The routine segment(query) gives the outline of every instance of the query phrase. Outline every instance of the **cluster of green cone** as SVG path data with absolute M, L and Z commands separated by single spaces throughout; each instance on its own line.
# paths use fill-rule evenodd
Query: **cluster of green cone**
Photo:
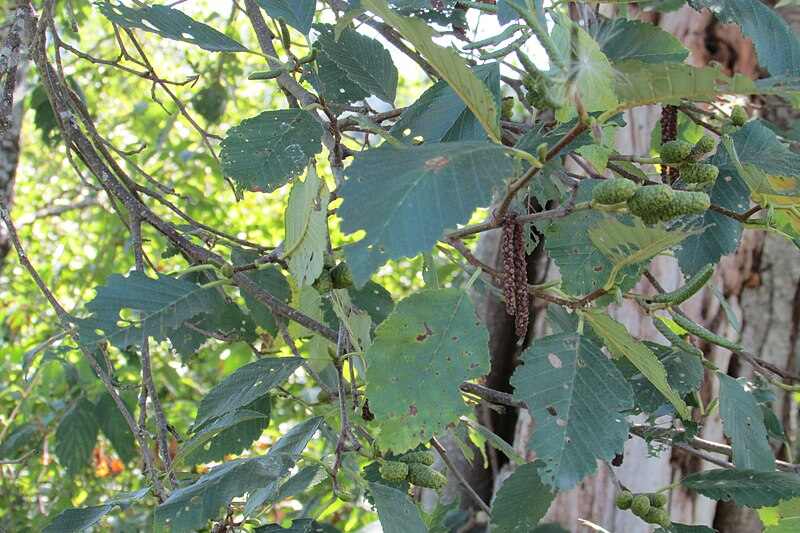
M 710 206 L 710 199 L 707 193 L 696 191 L 686 191 L 674 190 L 670 186 L 663 184 L 641 186 L 632 181 L 625 178 L 611 178 L 596 186 L 593 191 L 593 200 L 594 204 L 614 205 L 626 202 L 630 212 L 639 217 L 647 224 L 653 224 L 660 221 L 667 221 L 683 215 L 700 214 L 704 213 Z
M 665 529 L 669 529 L 671 525 L 669 514 L 665 508 L 667 503 L 667 496 L 662 493 L 634 494 L 627 490 L 623 490 L 616 498 L 616 506 L 622 510 L 630 510 L 632 513 L 648 523 L 658 525 Z
M 413 485 L 427 488 L 438 489 L 444 487 L 447 481 L 446 476 L 430 467 L 434 461 L 434 456 L 431 452 L 425 451 L 416 451 L 407 453 L 395 461 L 384 461 L 380 468 L 380 473 L 383 479 L 396 482 L 407 480 Z
M 614 205 L 626 203 L 630 212 L 639 217 L 648 224 L 671 220 L 680 216 L 702 214 L 710 207 L 710 197 L 706 192 L 694 190 L 676 190 L 665 184 L 658 184 L 642 186 L 626 178 L 611 178 L 596 186 L 593 191 L 593 203 L 603 205 Z M 697 162 L 699 158 L 712 151 L 716 145 L 714 139 L 704 135 L 695 145 L 678 139 L 663 144 L 661 150 L 661 163 L 679 168 L 682 182 L 690 188 L 703 189 L 710 187 L 718 177 L 719 169 L 715 165 Z

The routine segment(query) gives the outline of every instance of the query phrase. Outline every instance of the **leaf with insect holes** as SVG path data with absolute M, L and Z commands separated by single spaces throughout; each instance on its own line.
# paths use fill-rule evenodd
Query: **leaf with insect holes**
M 751 392 L 746 391 L 742 384 L 736 379 L 721 373 L 717 373 L 720 382 L 719 407 L 725 434 L 730 438 L 733 452 L 733 461 L 737 468 L 767 471 L 772 471 L 775 467 L 775 458 L 767 438 L 767 433 L 761 408 Z
M 437 289 L 417 292 L 398 303 L 393 313 L 376 329 L 374 341 L 365 354 L 368 365 L 367 374 L 367 393 L 372 411 L 381 429 L 376 441 L 382 448 L 400 453 L 428 440 L 470 410 L 462 399 L 459 386 L 463 381 L 484 375 L 489 369 L 488 346 L 488 332 L 476 317 L 474 308 L 466 293 L 457 289 Z
M 512 162 L 501 145 L 476 141 L 425 144 L 399 148 L 386 145 L 360 153 L 345 171 L 348 179 L 339 189 L 344 201 L 338 211 L 342 230 L 347 233 L 366 230 L 366 237 L 344 249 L 356 286 L 363 286 L 375 270 L 388 260 L 414 256 L 420 252 L 430 250 L 443 235 L 445 230 L 466 222 L 476 208 L 491 201 L 492 191 L 502 186 L 513 171 Z
M 384 21 L 398 31 L 402 36 L 413 44 L 418 53 L 422 55 L 459 96 L 473 113 L 484 128 L 490 139 L 499 143 L 501 136 L 499 121 L 499 109 L 486 85 L 478 79 L 455 49 L 440 46 L 434 42 L 435 31 L 421 19 L 400 16 L 390 8 L 384 0 L 361 0 L 362 5 L 381 17 Z
M 224 34 L 207 25 L 197 21 L 180 11 L 164 5 L 156 5 L 131 8 L 117 2 L 99 2 L 95 4 L 104 16 L 117 25 L 131 29 L 135 28 L 154 33 L 166 38 L 194 44 L 206 50 L 214 52 L 246 52 L 247 48 Z
M 306 167 L 310 158 L 321 151 L 322 127 L 309 112 L 299 109 L 266 111 L 254 117 L 243 120 L 240 124 L 230 129 L 221 144 L 220 158 L 223 173 L 235 181 L 239 189 L 261 192 L 271 192 L 277 188 L 286 184 L 291 178 L 300 174 Z
M 340 70 L 353 83 L 368 95 L 374 95 L 389 103 L 393 103 L 396 95 L 398 76 L 398 71 L 388 50 L 378 41 L 348 28 L 341 32 L 338 37 L 334 35 L 334 25 L 318 24 L 313 27 L 320 33 L 314 47 Z
M 615 357 L 624 357 L 639 370 L 668 401 L 673 405 L 680 416 L 685 419 L 690 418 L 690 412 L 688 407 L 681 397 L 668 383 L 666 371 L 663 364 L 651 350 L 643 343 L 632 337 L 624 326 L 601 311 L 584 312 L 583 317 Z
M 634 407 L 633 392 L 622 374 L 603 353 L 600 345 L 590 338 L 576 333 L 562 333 L 539 339 L 522 354 L 522 366 L 518 366 L 511 379 L 515 398 L 526 403 L 535 422 L 536 428 L 529 446 L 543 462 L 539 470 L 543 482 L 559 490 L 568 490 L 597 469 L 597 460 L 610 460 L 623 449 L 629 427 L 623 412 Z
M 739 469 L 718 469 L 689 475 L 683 479 L 682 483 L 685 487 L 714 500 L 733 501 L 736 505 L 753 508 L 757 508 L 776 505 L 781 501 L 800 496 L 800 477 L 796 473 L 776 471 L 762 471 Z
M 120 349 L 140 345 L 144 334 L 160 342 L 172 336 L 186 321 L 214 307 L 216 302 L 214 288 L 208 289 L 184 279 L 161 275 L 156 280 L 140 272 L 132 272 L 127 276 L 115 274 L 108 278 L 105 285 L 97 288 L 95 298 L 85 306 L 92 316 L 78 320 L 81 344 L 89 347 L 106 340 Z M 133 313 L 123 317 L 122 312 Z
M 394 135 L 409 143 L 418 138 L 422 138 L 427 142 L 446 142 L 468 140 L 486 140 L 486 133 L 475 116 L 452 88 L 444 81 L 439 81 L 428 89 L 410 106 L 402 114 L 390 131 Z M 494 62 L 477 66 L 473 70 L 478 79 L 485 83 L 491 92 L 498 107 L 500 103 L 500 78 L 499 63 Z

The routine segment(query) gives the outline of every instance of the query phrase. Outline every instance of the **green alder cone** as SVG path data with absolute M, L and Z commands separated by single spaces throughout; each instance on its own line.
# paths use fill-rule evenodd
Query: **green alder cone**
M 715 165 L 703 163 L 692 163 L 681 167 L 680 175 L 682 180 L 687 183 L 711 183 L 716 179 L 719 173 L 719 168 Z
M 398 482 L 403 480 L 408 476 L 409 470 L 408 464 L 397 461 L 387 461 L 381 465 L 379 471 L 382 478 L 388 481 Z
M 504 120 L 511 120 L 513 116 L 514 103 L 515 101 L 513 97 L 507 97 L 502 99 L 501 118 Z
M 434 489 L 439 489 L 445 486 L 447 482 L 446 476 L 427 466 L 421 463 L 408 463 L 408 474 L 407 478 L 410 483 L 417 486 Z
M 649 511 L 651 507 L 650 501 L 647 495 L 641 494 L 635 496 L 632 501 L 631 506 L 631 512 L 635 515 L 641 518 L 645 517 Z
M 194 110 L 199 114 L 210 124 L 218 122 L 224 114 L 228 99 L 228 91 L 219 83 L 217 82 L 200 90 L 191 100 Z
M 640 217 L 646 223 L 651 224 L 659 221 L 662 217 L 669 209 L 674 196 L 674 191 L 667 185 L 660 184 L 641 187 L 636 192 L 627 202 L 630 212 L 635 215 Z
M 673 204 L 679 215 L 701 214 L 708 210 L 710 206 L 710 198 L 708 194 L 704 192 L 680 191 L 675 191 L 673 199 Z
M 428 451 L 416 451 L 407 453 L 400 457 L 399 460 L 405 463 L 415 463 L 422 464 L 428 466 L 432 465 L 435 461 L 435 457 L 433 453 Z
M 631 198 L 641 186 L 631 180 L 624 178 L 612 178 L 602 182 L 593 189 L 592 194 L 593 201 L 599 204 L 606 205 L 612 205 L 625 202 Z
M 709 153 L 713 151 L 716 145 L 716 143 L 713 137 L 709 135 L 703 135 L 695 144 L 692 150 L 692 155 L 698 156 L 700 155 Z
M 664 509 L 658 508 L 651 508 L 646 515 L 642 517 L 645 522 L 652 524 L 658 525 L 664 528 L 669 528 L 671 525 L 671 521 L 668 513 Z
M 615 502 L 618 509 L 625 510 L 630 509 L 634 496 L 630 491 L 624 490 L 618 494 Z
M 693 145 L 683 140 L 674 140 L 663 144 L 661 147 L 660 156 L 663 163 L 668 164 L 678 164 L 687 160 L 692 153 Z
M 663 493 L 652 493 L 647 495 L 650 501 L 651 506 L 656 507 L 664 507 L 667 502 L 667 495 Z
M 732 109 L 730 119 L 732 124 L 738 127 L 742 126 L 746 123 L 748 118 L 747 114 L 745 110 L 742 106 L 736 106 Z

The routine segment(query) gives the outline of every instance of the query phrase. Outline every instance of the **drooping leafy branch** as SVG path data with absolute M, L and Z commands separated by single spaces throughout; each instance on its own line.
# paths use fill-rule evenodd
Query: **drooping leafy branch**
M 798 465 L 777 458 L 770 443 L 785 432 L 768 409 L 768 387 L 796 392 L 800 377 L 753 355 L 740 339 L 729 339 L 684 313 L 680 305 L 705 287 L 722 257 L 737 251 L 743 230 L 766 231 L 800 243 L 800 160 L 776 132 L 731 103 L 734 96 L 770 95 L 792 100 L 800 87 L 796 37 L 772 11 L 755 0 L 688 3 L 741 26 L 770 76 L 757 81 L 685 63 L 688 52 L 675 38 L 653 25 L 622 17 L 577 16 L 564 6 L 531 1 L 458 2 L 454 0 L 234 1 L 227 31 L 218 30 L 174 6 L 98 1 L 91 10 L 103 19 L 116 59 L 104 59 L 71 43 L 54 0 L 16 9 L 6 43 L 24 42 L 38 75 L 37 123 L 49 121 L 75 174 L 98 190 L 129 235 L 135 271 L 108 276 L 74 311 L 67 311 L 28 256 L 6 205 L 0 211 L 20 261 L 56 313 L 61 333 L 41 349 L 68 368 L 80 359 L 91 367 L 91 378 L 63 404 L 53 438 L 58 461 L 70 477 L 86 468 L 101 431 L 126 462 L 138 454 L 147 480 L 99 505 L 53 512 L 48 531 L 80 531 L 118 509 L 151 508 L 156 528 L 190 532 L 217 521 L 216 530 L 284 531 L 269 510 L 282 499 L 307 495 L 291 531 L 329 531 L 334 527 L 312 520 L 324 500 L 356 513 L 361 500 L 371 502 L 385 531 L 450 531 L 471 521 L 443 505 L 427 516 L 407 494 L 412 486 L 436 490 L 447 482 L 429 444 L 495 532 L 535 529 L 557 493 L 569 490 L 620 454 L 629 437 L 677 447 L 724 468 L 690 475 L 681 483 L 701 495 L 753 507 L 772 506 L 799 496 Z M 270 244 L 239 228 L 201 222 L 173 183 L 144 168 L 160 153 L 119 148 L 81 88 L 81 67 L 150 83 L 153 98 L 197 139 L 215 178 L 214 188 L 195 195 L 225 195 L 229 184 L 236 199 L 281 198 L 283 239 Z M 193 423 L 180 436 L 161 380 L 173 367 L 188 368 L 209 345 L 245 349 L 246 357 L 194 398 Z M 504 294 L 506 309 L 516 316 L 521 360 L 512 377 L 513 394 L 487 388 L 481 380 L 490 373 L 489 333 L 473 301 Z M 520 464 L 490 502 L 482 500 L 440 440 L 483 441 Z M 252 71 L 235 70 L 237 83 L 272 87 L 286 105 L 268 105 L 216 135 L 230 98 L 219 77 L 231 54 L 247 57 Z M 217 80 L 184 102 L 190 82 L 167 79 L 156 72 L 153 47 L 162 40 L 178 41 L 215 65 Z M 475 403 L 527 410 L 535 422 L 530 462 L 470 415 Z M 652 104 L 666 109 L 651 153 L 620 153 L 614 142 L 627 110 Z M 619 507 L 666 529 L 673 527 L 658 494 L 635 494 L 620 486 Z M 696 435 L 713 410 L 697 393 L 706 379 L 719 382 L 718 410 L 730 445 L 706 441 Z M 399 108 L 405 73 L 388 47 L 401 51 L 433 79 L 412 104 Z M 625 302 L 653 318 L 660 343 L 638 338 L 612 315 Z M 752 367 L 759 380 L 745 384 L 719 371 L 704 354 L 722 348 Z M 675 255 L 686 285 L 667 292 L 648 269 L 654 257 Z M 526 257 L 539 243 L 559 271 L 554 280 L 536 284 L 527 279 Z M 486 261 L 471 240 L 502 228 L 506 235 L 499 267 Z M 530 341 L 529 307 L 535 299 L 549 302 L 548 335 Z M 498 18 L 499 34 L 480 38 L 469 31 L 472 10 Z M 387 272 L 403 272 L 418 255 L 422 266 L 402 289 L 384 287 Z M 5 433 L 0 433 L 0 451 L 14 455 L 26 432 Z M 0 75 L 13 80 L 15 61 L 0 53 Z M 535 63 L 526 54 L 535 39 L 546 53 Z M 261 436 L 268 427 L 279 429 L 265 454 Z M 786 38 L 779 50 L 770 39 L 775 32 Z

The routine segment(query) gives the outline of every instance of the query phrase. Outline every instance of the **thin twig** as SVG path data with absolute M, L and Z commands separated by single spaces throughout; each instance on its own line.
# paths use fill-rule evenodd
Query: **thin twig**
M 463 487 L 467 493 L 473 500 L 487 515 L 491 516 L 491 509 L 475 491 L 463 475 L 451 460 L 446 450 L 438 441 L 434 436 L 430 441 L 433 448 L 435 448 L 445 464 Z

